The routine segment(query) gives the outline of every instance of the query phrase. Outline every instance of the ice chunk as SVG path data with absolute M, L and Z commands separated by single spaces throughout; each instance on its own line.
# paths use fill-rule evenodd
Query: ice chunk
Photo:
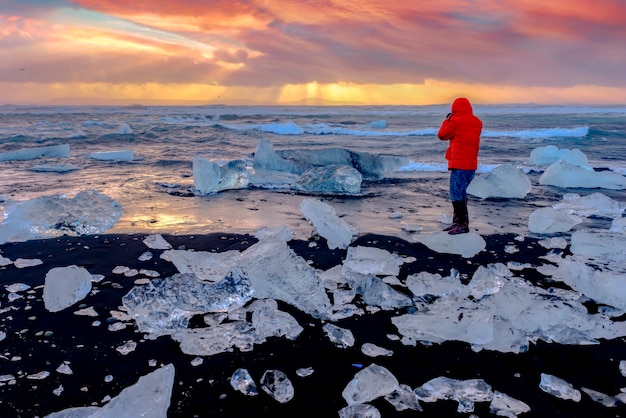
M 275 227 L 268 227 L 262 228 L 254 232 L 254 236 L 260 240 L 264 239 L 275 238 L 289 242 L 294 238 L 294 233 L 285 226 L 279 226 Z
M 339 347 L 344 348 L 353 346 L 355 342 L 354 336 L 350 330 L 339 327 L 333 324 L 324 324 L 323 328 L 330 341 Z
M 559 279 L 578 292 L 599 303 L 606 304 L 621 309 L 626 310 L 626 286 L 624 283 L 624 274 L 598 270 L 579 261 L 565 260 L 559 264 L 559 266 L 553 278 Z
M 279 337 L 283 336 L 294 341 L 303 330 L 294 317 L 285 312 L 279 311 L 274 300 L 273 303 L 258 304 L 252 315 L 252 323 L 258 335 L 263 338 L 266 338 L 274 336 Z
M 583 197 L 574 193 L 565 194 L 562 201 L 553 206 L 556 210 L 569 211 L 580 216 L 588 217 L 593 215 L 611 218 L 621 218 L 622 214 L 626 208 L 626 203 L 617 201 L 601 193 L 594 193 Z
M 235 346 L 242 351 L 251 351 L 255 344 L 261 344 L 266 340 L 260 337 L 256 332 L 252 324 L 244 321 L 234 321 L 204 328 L 184 329 L 180 329 L 172 333 L 172 338 L 180 343 L 180 347 L 182 352 L 189 355 L 202 356 L 210 356 L 225 352 L 231 352 Z
M 545 147 L 537 147 L 530 152 L 529 164 L 543 166 L 548 166 L 560 160 L 582 167 L 589 167 L 588 160 L 585 154 L 578 149 L 568 150 L 570 149 L 560 149 L 552 144 Z
M 548 167 L 539 178 L 539 183 L 543 185 L 547 185 L 565 188 L 574 188 L 578 187 L 591 188 L 601 188 L 615 190 L 621 190 L 626 189 L 626 177 L 620 174 L 609 171 L 595 171 L 592 169 L 588 169 L 559 160 Z
M 430 234 L 416 234 L 412 235 L 413 241 L 422 243 L 434 251 L 442 253 L 454 254 L 458 254 L 465 258 L 471 258 L 486 248 L 486 242 L 479 234 L 471 233 L 456 235 L 450 235 L 444 232 Z
M 606 407 L 615 407 L 619 403 L 617 397 L 610 396 L 600 392 L 584 387 L 580 389 L 587 394 L 590 398 Z
M 349 269 L 360 274 L 385 275 L 389 275 L 398 276 L 402 260 L 385 250 L 374 247 L 357 246 L 348 248 L 346 258 L 343 263 L 343 269 Z
M 133 132 L 132 128 L 126 123 L 122 122 L 118 127 L 117 135 L 118 134 L 123 135 L 132 134 Z
M 505 265 L 500 264 L 499 266 L 491 265 L 487 267 L 481 266 L 475 271 L 469 284 L 468 285 L 472 296 L 477 300 L 487 295 L 491 295 L 496 293 L 506 284 L 506 278 L 511 277 L 512 274 Z
M 619 265 L 626 265 L 626 235 L 617 233 L 592 231 L 577 231 L 572 234 L 571 241 L 571 248 L 572 254 L 595 258 L 605 261 L 613 262 Z
M 172 248 L 171 244 L 170 244 L 159 234 L 154 234 L 144 238 L 142 242 L 150 249 L 162 249 L 167 250 Z
M 43 298 L 46 309 L 51 312 L 57 312 L 66 308 L 83 299 L 91 290 L 91 274 L 84 268 L 73 265 L 66 267 L 59 267 L 49 270 L 46 275 L 43 293 Z
M 320 278 L 316 271 L 301 257 L 288 247 L 287 243 L 279 239 L 266 239 L 258 242 L 242 252 L 240 259 L 233 268 L 232 273 L 233 277 L 250 282 L 256 298 L 266 298 L 280 300 L 289 304 L 317 318 L 329 318 L 331 311 L 331 305 Z
M 124 389 L 121 393 L 104 406 L 100 408 L 94 407 L 81 407 L 71 408 L 47 415 L 46 418 L 90 417 L 94 418 L 141 417 L 167 418 L 167 412 L 169 408 L 175 373 L 174 366 L 170 364 L 142 377 L 133 385 Z
M 496 197 L 497 198 L 523 198 L 529 193 L 532 188 L 532 184 L 526 175 L 517 164 L 507 164 L 499 166 L 488 172 L 478 175 L 470 184 L 467 189 L 467 192 L 472 195 L 483 199 Z
M 444 278 L 440 274 L 425 272 L 421 272 L 407 277 L 406 284 L 409 289 L 415 296 L 422 297 L 427 295 L 436 296 L 440 296 L 455 295 L 461 297 L 469 295 L 468 287 L 462 286 L 459 278 L 457 274 L 452 274 Z
M 254 157 L 253 168 L 256 170 L 271 170 L 287 172 L 300 174 L 302 171 L 293 163 L 278 156 L 273 148 L 273 144 L 269 141 L 262 139 L 258 143 Z
M 481 379 L 458 380 L 445 377 L 437 377 L 427 382 L 414 390 L 419 400 L 426 402 L 434 402 L 438 400 L 453 400 L 458 402 L 458 406 L 457 411 L 461 413 L 473 412 L 475 402 L 488 402 L 492 400 L 494 395 L 491 386 Z
M 122 207 L 113 199 L 94 190 L 79 191 L 72 199 L 62 195 L 44 196 L 17 203 L 8 207 L 6 218 L 0 225 L 0 243 L 15 241 L 22 241 L 39 238 L 50 238 L 65 235 L 76 236 L 102 233 L 115 224 L 122 215 Z
M 394 351 L 383 348 L 371 343 L 366 343 L 361 346 L 361 351 L 366 355 L 370 357 L 385 356 L 392 356 Z
M 417 396 L 414 392 L 409 386 L 404 384 L 400 384 L 397 389 L 389 393 L 384 396 L 385 400 L 395 407 L 396 411 L 401 411 L 409 409 L 412 410 L 423 411 L 423 409 L 419 403 Z
M 495 415 L 502 416 L 509 418 L 515 418 L 519 415 L 530 411 L 531 409 L 528 405 L 503 393 L 494 390 L 493 398 L 490 404 L 490 412 Z
M 171 261 L 180 273 L 195 273 L 199 279 L 212 282 L 218 282 L 227 276 L 240 255 L 239 251 L 233 250 L 217 253 L 202 251 L 168 250 L 161 255 L 161 258 Z
M 569 383 L 562 379 L 549 374 L 542 373 L 539 387 L 543 391 L 549 394 L 562 399 L 578 402 L 581 400 L 581 393 L 577 390 Z
M 338 248 L 343 249 L 347 248 L 352 241 L 355 233 L 354 228 L 336 215 L 335 209 L 331 206 L 317 199 L 311 198 L 301 200 L 300 208 L 304 215 L 313 225 L 316 229 L 319 235 L 326 239 L 330 249 L 334 249 Z
M 1 254 L 0 257 L 0 267 L 8 266 L 9 265 L 13 264 L 13 261 L 8 258 L 4 257 Z
M 369 275 L 363 275 L 355 272 L 347 271 L 345 275 L 351 288 L 355 290 L 357 294 L 361 295 L 364 303 L 370 306 L 377 306 L 385 310 L 391 310 L 414 305 L 412 300 L 407 296 L 397 291 L 387 284 L 381 279 L 375 276 Z
M 230 382 L 231 386 L 245 395 L 252 396 L 258 395 L 258 391 L 257 387 L 247 369 L 240 368 L 235 371 L 231 377 Z
M 28 171 L 38 172 L 46 172 L 61 173 L 65 173 L 73 171 L 80 170 L 80 167 L 72 165 L 66 164 L 39 164 L 28 169 Z
M 376 364 L 371 365 L 357 372 L 354 377 L 345 388 L 342 393 L 343 397 L 349 405 L 364 403 L 369 402 L 379 397 L 384 396 L 398 389 L 399 385 L 398 381 L 394 375 L 387 369 Z
M 345 165 L 354 167 L 362 174 L 364 178 L 379 179 L 383 178 L 390 173 L 394 172 L 405 166 L 409 165 L 410 161 L 408 158 L 399 156 L 370 154 L 371 153 L 353 151 L 341 148 L 323 148 L 319 149 L 309 149 L 293 150 L 295 149 L 277 151 L 278 156 L 291 162 L 296 166 L 301 168 L 301 173 L 315 166 L 340 165 Z
M 208 159 L 200 157 L 195 157 L 193 161 L 193 174 L 194 186 L 197 191 L 202 194 L 208 194 L 230 189 L 239 189 L 246 188 L 249 183 L 249 177 L 245 162 L 242 160 L 235 160 L 226 162 L 222 161 L 209 161 Z
M 597 344 L 597 338 L 616 338 L 626 333 L 626 326 L 622 323 L 611 321 L 609 317 L 602 315 L 590 315 L 583 304 L 568 295 L 561 295 L 530 285 L 521 279 L 511 277 L 506 280 L 504 286 L 496 293 L 485 296 L 478 300 L 453 294 L 437 298 L 424 309 L 411 313 L 392 318 L 392 322 L 403 336 L 404 344 L 413 344 L 417 341 L 439 343 L 450 340 L 460 340 L 472 344 L 474 351 L 484 348 L 506 352 L 518 352 L 527 350 L 529 342 L 539 338 L 549 342 L 557 342 L 563 344 Z
M 280 403 L 285 403 L 291 400 L 294 395 L 294 388 L 291 382 L 288 378 L 285 373 L 279 370 L 267 370 L 261 378 L 260 382 L 262 389 Z
M 315 167 L 308 170 L 298 179 L 293 186 L 294 189 L 301 191 L 323 194 L 340 195 L 353 195 L 360 194 L 361 190 L 362 175 L 358 170 L 350 166 L 342 165 L 329 165 L 327 166 Z
M 28 160 L 46 157 L 68 158 L 70 155 L 70 148 L 69 144 L 62 144 L 58 145 L 28 148 L 5 152 L 0 153 L 0 161 L 23 160 Z
M 614 232 L 623 234 L 626 233 L 626 218 L 617 218 L 613 220 L 610 230 L 610 232 Z
M 560 232 L 566 232 L 583 221 L 580 217 L 549 207 L 545 207 L 536 210 L 531 213 L 529 217 L 528 226 L 529 230 L 534 233 L 544 234 L 548 234 Z
M 95 152 L 90 154 L 89 157 L 93 159 L 105 161 L 132 161 L 134 158 L 134 154 L 132 150 L 115 150 L 117 151 Z
M 156 279 L 143 286 L 135 287 L 121 299 L 129 316 L 135 320 L 139 330 L 156 336 L 170 334 L 177 329 L 187 327 L 189 319 L 196 314 L 225 311 L 232 306 L 241 306 L 250 300 L 253 292 L 248 281 L 240 278 L 227 277 L 218 283 L 207 283 L 200 280 L 194 274 L 187 273 L 175 275 L 164 279 Z
M 368 404 L 353 404 L 345 407 L 338 411 L 339 418 L 381 418 L 381 414 L 377 408 L 372 405 Z

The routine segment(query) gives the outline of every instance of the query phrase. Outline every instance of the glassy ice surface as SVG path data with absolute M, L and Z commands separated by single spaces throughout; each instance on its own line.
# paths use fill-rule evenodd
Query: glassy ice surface
M 279 239 L 267 239 L 258 242 L 242 252 L 239 260 L 233 268 L 232 274 L 235 279 L 249 282 L 256 298 L 264 298 L 281 300 L 317 318 L 329 318 L 331 311 L 331 303 L 324 290 L 321 279 L 315 270 L 301 257 L 288 247 L 287 243 Z
M 88 234 L 98 234 L 104 232 L 118 221 L 123 211 L 121 206 L 111 198 L 94 190 L 79 191 L 74 197 L 70 198 L 63 195 L 37 197 L 23 202 L 0 202 L 0 207 L 5 213 L 6 219 L 0 223 L 0 243 L 19 241 L 38 238 L 51 238 L 63 235 L 78 236 Z
M 89 157 L 93 159 L 107 161 L 131 161 L 135 158 L 134 154 L 132 150 L 115 150 L 117 151 L 95 152 L 90 154 Z
M 559 160 L 582 167 L 590 167 L 588 159 L 584 153 L 578 149 L 560 149 L 554 145 L 550 145 L 543 147 L 537 147 L 531 151 L 528 164 L 542 166 L 549 166 Z
M 418 398 L 414 391 L 407 385 L 403 384 L 399 384 L 398 388 L 391 392 L 384 395 L 385 400 L 395 407 L 396 411 L 411 410 L 422 411 L 423 409 L 419 402 Z
M 139 330 L 156 336 L 170 334 L 177 329 L 187 327 L 189 319 L 194 315 L 228 310 L 232 305 L 241 306 L 251 299 L 253 291 L 248 281 L 244 279 L 228 277 L 217 283 L 207 283 L 200 280 L 194 274 L 186 273 L 172 276 L 168 278 L 151 280 L 147 285 L 135 287 L 122 298 L 122 302 L 128 313 L 135 321 Z
M 298 323 L 295 318 L 287 313 L 278 310 L 275 301 L 269 301 L 271 302 L 249 307 L 253 311 L 252 318 L 252 322 L 257 334 L 263 338 L 274 337 L 286 337 L 287 339 L 294 340 L 299 336 L 303 329 Z
M 72 265 L 72 266 L 52 268 L 46 275 L 43 293 L 43 298 L 46 309 L 51 312 L 58 312 L 68 307 L 81 300 L 91 291 L 92 285 L 92 276 L 85 268 Z
M 477 175 L 472 181 L 466 190 L 468 194 L 484 199 L 489 198 L 523 198 L 532 190 L 532 185 L 530 180 L 520 167 L 516 164 L 505 164 L 495 168 L 489 172 Z
M 320 194 L 343 195 L 358 195 L 361 191 L 362 176 L 360 172 L 351 166 L 341 165 L 327 165 L 329 166 L 315 167 L 310 169 L 303 173 L 293 186 L 294 190 Z
M 323 326 L 323 329 L 331 342 L 337 346 L 342 348 L 351 347 L 355 344 L 355 339 L 351 331 L 347 329 L 339 327 L 330 323 L 328 323 Z
M 279 370 L 267 370 L 260 379 L 261 388 L 276 400 L 281 403 L 285 403 L 289 401 L 293 398 L 295 393 L 293 385 L 285 373 Z
M 358 246 L 348 247 L 346 258 L 343 263 L 344 269 L 349 269 L 355 272 L 363 274 L 384 275 L 391 275 L 398 276 L 400 267 L 403 263 L 403 260 L 396 256 L 385 250 L 373 247 Z
M 381 413 L 377 408 L 372 405 L 366 404 L 353 404 L 345 407 L 338 411 L 339 418 L 381 418 Z
M 193 177 L 195 189 L 201 194 L 206 194 L 218 192 L 231 189 L 238 189 L 247 187 L 249 183 L 249 177 L 245 162 L 242 160 L 226 161 L 211 161 L 205 158 L 197 157 L 193 161 Z
M 211 282 L 215 282 L 220 281 L 229 274 L 231 269 L 239 258 L 240 252 L 234 250 L 217 253 L 202 251 L 168 250 L 162 253 L 161 258 L 166 260 L 172 262 L 180 273 L 194 273 L 199 279 Z
M 498 416 L 503 416 L 509 418 L 516 418 L 518 415 L 530 412 L 531 408 L 526 403 L 511 397 L 506 394 L 496 391 L 494 391 L 492 400 L 490 404 L 490 412 Z
M 437 377 L 427 382 L 414 390 L 419 400 L 426 402 L 433 402 L 448 399 L 458 402 L 458 406 L 457 411 L 461 413 L 474 412 L 474 402 L 488 402 L 492 400 L 494 395 L 491 386 L 481 379 L 458 380 L 445 377 Z
M 546 373 L 541 373 L 541 380 L 539 385 L 540 389 L 549 394 L 562 399 L 578 402 L 581 400 L 581 393 L 571 385 L 571 384 L 560 378 Z
M 354 377 L 345 388 L 342 393 L 343 397 L 349 405 L 366 403 L 378 398 L 386 395 L 398 389 L 399 383 L 395 376 L 387 369 L 376 364 L 371 365 L 357 372 Z
M 256 384 L 247 370 L 242 368 L 240 368 L 235 371 L 231 377 L 230 383 L 232 387 L 245 395 L 252 396 L 258 395 L 258 390 Z
M 602 193 L 596 192 L 585 196 L 575 193 L 568 193 L 564 195 L 562 200 L 553 206 L 555 209 L 569 211 L 580 216 L 588 217 L 593 215 L 610 218 L 621 218 L 626 208 L 626 202 L 619 201 L 611 198 Z
M 46 418 L 106 418 L 129 417 L 145 417 L 166 418 L 171 396 L 174 380 L 175 371 L 173 365 L 169 364 L 147 375 L 140 377 L 137 383 L 122 390 L 120 394 L 112 399 L 104 406 L 100 408 L 94 407 L 84 407 L 72 408 L 47 415 Z
M 391 310 L 414 305 L 410 297 L 394 289 L 389 285 L 385 283 L 382 279 L 372 275 L 365 275 L 353 272 L 349 270 L 344 274 L 349 285 L 357 294 L 361 295 L 363 302 L 370 306 L 376 306 L 386 310 Z
M 304 215 L 314 226 L 318 234 L 326 239 L 330 249 L 337 249 L 335 248 L 345 249 L 351 243 L 356 232 L 352 226 L 339 217 L 332 206 L 313 198 L 306 198 L 301 201 L 300 205 L 300 209 Z
M 0 161 L 23 160 L 29 160 L 48 157 L 66 158 L 70 156 L 70 144 L 61 144 L 59 145 L 54 145 L 38 147 L 33 147 L 4 152 L 0 152 Z
M 558 210 L 551 207 L 543 207 L 532 212 L 528 220 L 528 228 L 530 232 L 541 234 L 549 234 L 569 231 L 575 226 L 583 222 L 582 218 L 564 211 Z
M 566 188 L 584 187 L 585 188 L 599 188 L 615 190 L 621 190 L 626 189 L 626 177 L 618 173 L 607 171 L 597 171 L 572 164 L 559 160 L 548 167 L 543 173 L 539 179 L 540 185 L 548 185 Z

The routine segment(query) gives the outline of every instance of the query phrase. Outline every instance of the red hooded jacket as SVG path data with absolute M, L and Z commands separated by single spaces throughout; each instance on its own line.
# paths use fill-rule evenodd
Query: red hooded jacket
M 456 98 L 452 104 L 451 109 L 451 115 L 444 120 L 438 132 L 438 138 L 442 140 L 450 140 L 446 155 L 448 162 L 448 169 L 476 170 L 478 165 L 478 154 L 480 143 L 480 137 L 482 129 L 482 121 L 474 115 L 472 107 L 468 99 L 464 98 Z

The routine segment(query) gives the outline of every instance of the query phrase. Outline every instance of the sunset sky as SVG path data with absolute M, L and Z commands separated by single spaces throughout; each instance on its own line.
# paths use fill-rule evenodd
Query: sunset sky
M 76 104 L 201 104 L 205 103 L 260 104 L 289 103 L 311 97 L 332 101 L 380 105 L 410 105 L 446 103 L 462 94 L 477 103 L 626 104 L 626 0 L 291 0 L 0 0 L 0 104 L 51 103 Z

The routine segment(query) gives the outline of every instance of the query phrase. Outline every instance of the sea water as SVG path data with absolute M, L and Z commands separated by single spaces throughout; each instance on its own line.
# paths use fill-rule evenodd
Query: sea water
M 407 156 L 411 163 L 384 179 L 363 182 L 361 195 L 356 197 L 326 196 L 324 200 L 335 207 L 338 214 L 360 231 L 403 236 L 407 229 L 438 230 L 449 212 L 447 167 L 444 156 L 447 143 L 437 139 L 436 134 L 441 122 L 449 110 L 449 105 L 427 106 L 340 106 L 334 107 L 235 106 L 160 107 L 139 105 L 124 107 L 81 106 L 75 107 L 5 105 L 0 108 L 0 153 L 34 147 L 70 144 L 70 157 L 0 161 L 0 194 L 3 200 L 25 200 L 40 196 L 63 194 L 70 196 L 82 190 L 96 190 L 113 198 L 124 208 L 122 218 L 108 232 L 152 232 L 191 234 L 224 231 L 246 233 L 267 226 L 287 225 L 300 238 L 311 233 L 311 228 L 299 209 L 300 202 L 307 197 L 290 190 L 255 187 L 200 196 L 193 189 L 192 163 L 195 156 L 224 161 L 242 159 L 251 168 L 256 147 L 261 139 L 269 140 L 276 150 L 336 147 L 375 154 Z M 626 174 L 626 106 L 475 105 L 474 112 L 483 122 L 478 174 L 489 171 L 501 164 L 518 163 L 529 175 L 534 187 L 525 199 L 470 201 L 472 223 L 479 233 L 508 232 L 527 233 L 527 217 L 536 208 L 557 203 L 568 190 L 538 185 L 537 178 L 546 167 L 533 167 L 528 164 L 530 152 L 535 148 L 553 145 L 561 149 L 579 149 L 588 157 L 591 167 Z M 113 153 L 126 158 L 106 160 L 93 158 L 94 153 Z M 626 193 L 622 191 L 601 191 L 613 198 L 624 202 Z M 591 190 L 573 190 L 584 195 Z

